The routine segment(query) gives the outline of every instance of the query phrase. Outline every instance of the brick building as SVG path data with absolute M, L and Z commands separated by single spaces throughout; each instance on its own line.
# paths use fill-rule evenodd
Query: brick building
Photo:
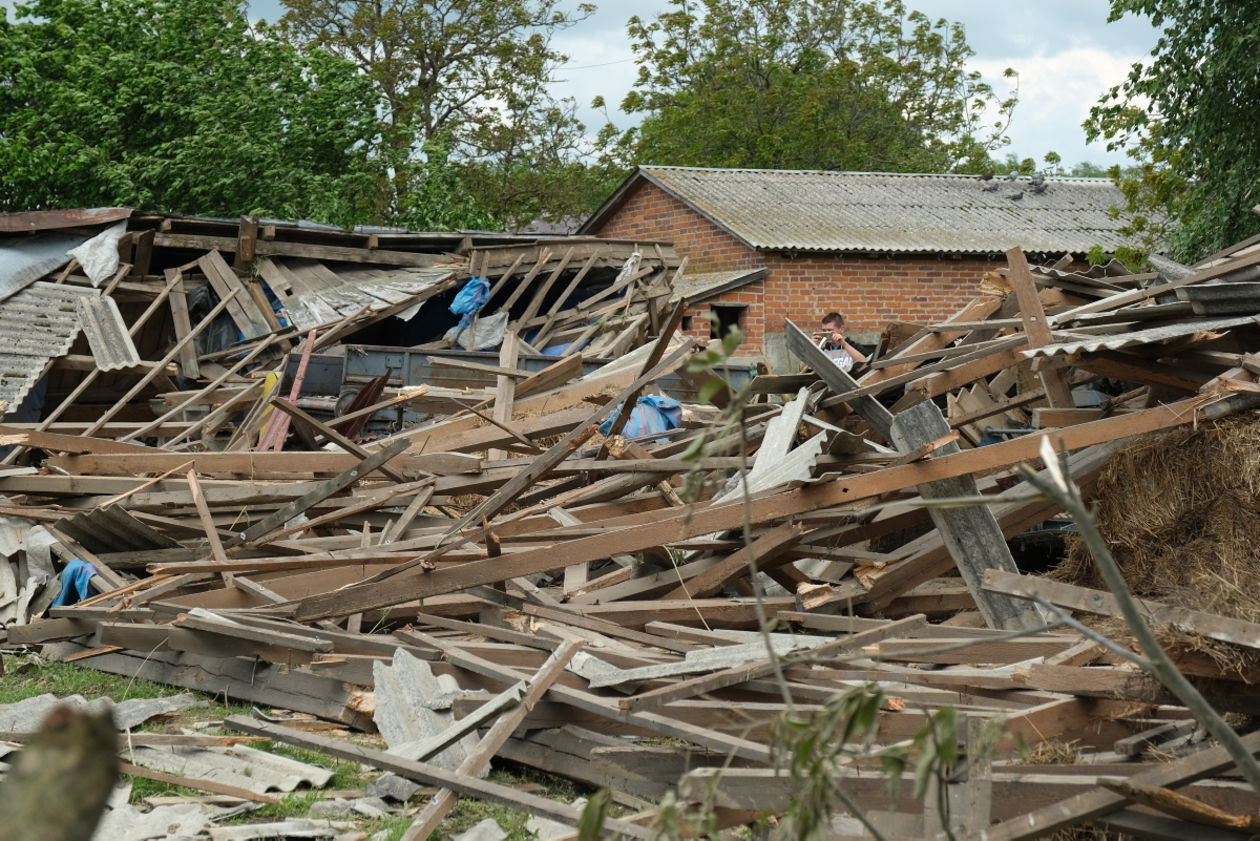
M 1028 179 L 979 181 L 974 176 L 651 167 L 639 167 L 583 225 L 580 232 L 609 238 L 671 241 L 689 263 L 682 288 L 689 305 L 687 327 L 696 337 L 709 337 L 711 311 L 723 323 L 738 322 L 747 337 L 743 352 L 778 357 L 785 317 L 810 330 L 828 310 L 845 312 L 857 340 L 871 342 L 890 321 L 926 322 L 946 317 L 975 295 L 982 273 L 1005 265 L 1003 251 L 1018 244 L 1035 260 L 1056 259 L 1067 253 L 1080 257 L 1096 244 L 1110 251 L 1123 242 L 1107 209 L 1120 203 L 1120 194 L 1107 179 L 1049 178 L 1038 193 Z

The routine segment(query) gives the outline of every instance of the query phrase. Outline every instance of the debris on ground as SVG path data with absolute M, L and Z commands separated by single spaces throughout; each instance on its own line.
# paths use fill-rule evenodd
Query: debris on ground
M 1221 713 L 1251 716 L 1256 708 L 1260 619 L 1248 590 L 1258 551 L 1250 520 L 1260 454 L 1260 301 L 1254 281 L 1260 246 L 1242 245 L 1191 268 L 1135 274 L 1118 264 L 1030 266 L 1018 248 L 955 316 L 879 347 L 862 370 L 842 371 L 798 324 L 783 326 L 799 370 L 770 372 L 684 334 L 673 286 L 686 268 L 668 245 L 579 238 L 344 233 L 292 225 L 133 215 L 117 233 L 118 263 L 86 273 L 71 257 L 33 277 L 0 265 L 6 335 L 0 487 L 0 600 L 6 648 L 254 705 L 215 734 L 183 733 L 167 741 L 134 729 L 186 700 L 114 705 L 124 775 L 165 779 L 232 802 L 162 805 L 181 836 L 343 838 L 358 816 L 404 815 L 407 840 L 431 837 L 461 797 L 529 812 L 541 837 L 571 838 L 599 806 L 603 834 L 647 839 L 667 821 L 703 813 L 710 829 L 788 820 L 805 781 L 788 761 L 790 737 L 866 708 L 869 730 L 842 729 L 863 747 L 818 759 L 868 823 L 889 837 L 1026 839 L 1081 825 L 1141 837 L 1227 837 L 1230 818 L 1258 813 L 1260 795 L 1231 777 L 1232 762 L 1161 683 L 1103 642 L 1133 645 L 1071 524 L 1020 467 L 1067 475 L 1099 510 L 1099 524 L 1174 661 Z M 332 771 L 251 747 L 243 735 L 371 769 L 377 779 L 356 797 L 319 797 L 306 816 L 250 825 L 217 823 L 215 812 L 328 785 Z M 591 802 L 569 803 L 487 778 L 492 762 L 513 762 L 589 786 Z M 0 727 L 16 752 L 52 699 L 0 708 Z M 878 758 L 901 745 L 934 776 L 889 770 Z M 833 837 L 871 837 L 865 827 L 839 806 Z M 504 828 L 485 820 L 459 837 L 503 838 Z M 1071 744 L 1072 766 L 1037 764 Z

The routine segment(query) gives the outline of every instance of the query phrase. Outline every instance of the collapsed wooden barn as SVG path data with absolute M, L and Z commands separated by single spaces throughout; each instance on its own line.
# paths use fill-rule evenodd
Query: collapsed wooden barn
M 0 248 L 7 335 L 5 457 L 0 473 L 5 647 L 320 718 L 336 726 L 317 734 L 288 716 L 231 716 L 225 728 L 349 759 L 426 786 L 404 838 L 429 837 L 458 797 L 488 798 L 575 827 L 580 809 L 481 778 L 496 756 L 611 791 L 603 834 L 648 838 L 666 817 L 700 812 L 715 830 L 795 817 L 793 799 L 805 785 L 784 733 L 845 723 L 845 704 L 866 704 L 866 727 L 817 754 L 833 794 L 861 806 L 826 815 L 831 836 L 1034 838 L 1083 823 L 1137 837 L 1236 837 L 1260 804 L 1224 746 L 1203 746 L 1203 723 L 1180 696 L 1120 655 L 1126 631 L 1086 617 L 1116 617 L 1119 594 L 1021 571 L 1009 542 L 1027 534 L 1073 539 L 1045 484 L 1063 470 L 1086 498 L 1123 509 L 1123 485 L 1104 472 L 1126 446 L 1168 429 L 1209 436 L 1252 424 L 1260 398 L 1255 283 L 1260 247 L 1247 242 L 1196 265 L 1134 275 L 1116 263 L 1083 272 L 1067 264 L 1030 266 L 1019 248 L 955 314 L 889 343 L 856 378 L 830 362 L 796 323 L 782 325 L 801 372 L 772 374 L 731 360 L 736 349 L 684 335 L 683 263 L 669 247 L 584 238 L 348 232 L 259 220 L 181 219 L 120 210 L 5 216 L 12 238 Z M 1202 610 L 1131 580 L 1178 668 L 1221 713 L 1251 714 L 1260 642 L 1254 617 Z M 923 792 L 908 765 L 889 790 L 886 756 L 923 757 L 931 740 L 949 739 Z M 1071 745 L 1074 765 L 1040 765 L 1028 753 Z M 441 712 L 424 735 L 392 723 L 430 713 Z M 376 730 L 385 742 L 369 748 L 348 736 Z M 1210 489 L 1208 469 L 1181 480 Z M 191 787 L 215 785 L 191 773 L 175 775 Z M 67 583 L 88 588 L 52 606 Z M 473 308 L 451 312 L 466 290 Z M 1240 737 L 1254 754 L 1260 734 Z

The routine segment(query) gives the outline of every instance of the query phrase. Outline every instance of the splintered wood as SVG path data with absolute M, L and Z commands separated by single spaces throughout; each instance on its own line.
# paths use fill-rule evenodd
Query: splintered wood
M 144 264 L 105 288 L 123 328 L 143 361 L 108 370 L 81 339 L 51 365 L 43 407 L 4 419 L 0 613 L 8 648 L 30 647 L 79 666 L 189 687 L 372 731 L 432 700 L 454 718 L 419 741 L 385 751 L 251 717 L 233 716 L 230 727 L 368 765 L 437 789 L 403 837 L 428 838 L 459 798 L 480 798 L 576 826 L 580 809 L 481 779 L 496 757 L 611 790 L 627 814 L 606 820 L 603 834 L 651 838 L 658 803 L 670 796 L 725 829 L 786 813 L 799 787 L 784 759 L 782 719 L 822 721 L 846 693 L 880 693 L 865 750 L 827 768 L 863 815 L 837 803 L 828 837 L 1027 839 L 1082 825 L 1154 839 L 1253 829 L 1260 795 L 1230 779 L 1231 764 L 1165 687 L 1117 653 L 1113 594 L 1029 574 L 1033 546 L 1061 547 L 1068 522 L 1029 482 L 1047 442 L 1086 497 L 1125 440 L 1260 407 L 1260 306 L 1243 288 L 1260 256 L 1244 246 L 1171 278 L 1131 274 L 1115 263 L 1083 271 L 1030 265 L 1020 250 L 953 319 L 907 331 L 851 377 L 789 321 L 783 330 L 801 369 L 754 377 L 738 360 L 700 371 L 702 345 L 675 332 L 683 311 L 671 286 L 680 264 L 668 246 L 578 238 L 364 236 L 266 225 L 134 216 L 122 248 L 145 246 Z M 1260 625 L 1149 599 L 1142 606 L 1151 625 L 1232 647 L 1233 660 L 1180 648 L 1172 655 L 1221 712 L 1252 713 L 1260 701 Z M 957 757 L 916 800 L 913 772 L 894 790 L 875 755 L 937 726 L 949 708 Z M 677 409 L 662 429 L 643 420 L 667 397 Z M 479 299 L 459 314 L 448 309 L 457 292 Z M 71 267 L 65 284 L 89 286 Z

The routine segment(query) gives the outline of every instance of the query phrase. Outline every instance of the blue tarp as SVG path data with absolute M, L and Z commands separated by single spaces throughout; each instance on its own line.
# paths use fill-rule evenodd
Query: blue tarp
M 645 395 L 639 397 L 629 419 L 621 433 L 628 438 L 637 438 L 678 428 L 682 421 L 682 407 L 678 400 L 665 396 L 655 395 Z M 610 431 L 619 414 L 621 407 L 617 408 L 599 427 L 599 433 L 606 435 Z

